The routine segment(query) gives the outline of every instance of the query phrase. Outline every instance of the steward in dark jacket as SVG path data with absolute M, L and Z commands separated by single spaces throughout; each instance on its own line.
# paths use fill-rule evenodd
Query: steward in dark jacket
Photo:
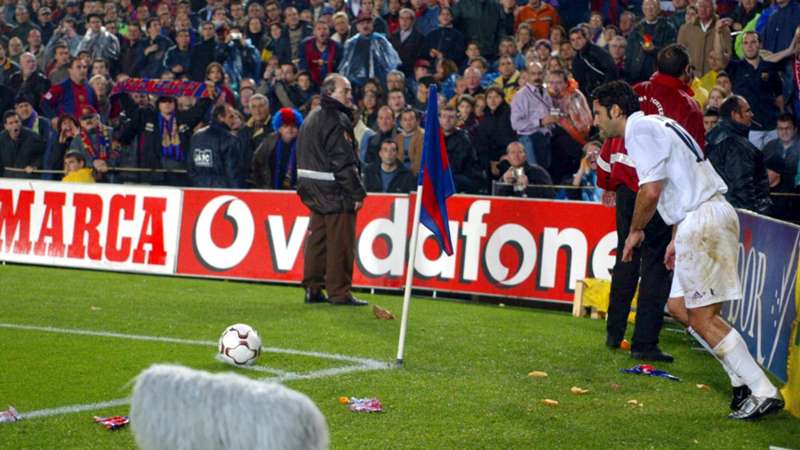
M 210 188 L 236 188 L 237 184 L 238 159 L 240 155 L 240 143 L 238 137 L 232 133 L 226 121 L 232 114 L 230 105 L 224 104 L 215 107 L 212 113 L 212 124 L 201 129 L 192 136 L 190 143 L 188 173 L 192 186 Z
M 748 139 L 749 128 L 745 125 L 735 122 L 729 118 L 724 118 L 707 134 L 706 153 L 710 162 L 728 186 L 728 190 L 725 195 L 727 200 L 732 206 L 763 214 L 768 214 L 771 206 L 771 201 L 769 197 L 769 185 L 763 155 Z
M 127 94 L 121 94 L 120 100 L 128 119 L 117 133 L 117 138 L 124 144 L 132 144 L 136 151 L 139 167 L 153 169 L 187 170 L 187 160 L 190 140 L 195 127 L 202 121 L 212 101 L 207 98 L 199 99 L 194 107 L 186 111 L 178 110 L 174 98 L 160 97 L 155 108 L 138 106 Z M 162 184 L 174 186 L 188 186 L 189 181 L 184 173 L 156 173 L 145 174 L 140 181 L 152 184 Z M 168 138 L 169 145 L 165 146 L 164 133 L 171 133 L 172 129 L 170 115 L 174 115 L 174 125 L 178 127 L 176 139 Z M 162 109 L 170 113 L 165 115 L 160 112 Z
M 301 127 L 297 142 L 298 193 L 306 206 L 317 214 L 355 212 L 355 202 L 361 202 L 367 194 L 359 176 L 359 160 L 354 142 L 353 125 L 350 115 L 352 111 L 335 99 L 323 94 L 320 108 L 312 111 Z

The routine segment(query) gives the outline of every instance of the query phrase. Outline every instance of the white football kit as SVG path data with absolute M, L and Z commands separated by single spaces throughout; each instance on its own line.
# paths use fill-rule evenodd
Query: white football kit
M 736 268 L 737 264 L 739 233 L 739 222 L 735 211 L 722 195 L 727 191 L 727 186 L 704 155 L 696 141 L 675 121 L 665 117 L 638 112 L 628 117 L 624 136 L 628 153 L 635 165 L 640 185 L 661 180 L 664 184 L 656 207 L 666 224 L 677 225 L 675 237 L 675 268 L 670 297 L 685 297 L 686 308 L 695 308 L 719 302 L 741 298 L 741 289 Z

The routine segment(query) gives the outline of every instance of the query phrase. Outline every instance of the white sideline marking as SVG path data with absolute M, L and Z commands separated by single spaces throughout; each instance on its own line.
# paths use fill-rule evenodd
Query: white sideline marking
M 354 365 L 324 369 L 302 373 L 284 371 L 263 366 L 242 366 L 238 368 L 247 370 L 272 373 L 277 376 L 258 379 L 265 382 L 280 382 L 331 377 L 348 373 L 377 370 L 386 370 L 394 368 L 392 364 L 368 358 L 354 357 L 347 355 L 271 347 L 262 347 L 262 351 L 267 352 L 307 356 L 356 363 L 358 365 Z M 5 323 L 0 323 L 0 328 L 36 331 L 138 340 L 204 346 L 216 347 L 217 343 L 213 341 L 185 339 L 88 330 Z M 37 410 L 25 413 L 20 413 L 21 418 L 26 419 L 38 418 L 96 410 L 130 404 L 130 398 L 121 398 L 102 402 L 70 405 L 60 407 Z

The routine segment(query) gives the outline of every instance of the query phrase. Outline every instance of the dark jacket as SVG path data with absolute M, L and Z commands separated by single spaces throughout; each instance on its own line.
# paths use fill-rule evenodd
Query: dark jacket
M 134 70 L 138 72 L 141 77 L 146 78 L 159 78 L 164 71 L 163 62 L 166 51 L 174 44 L 169 38 L 159 35 L 153 40 L 146 38 L 139 41 L 136 48 L 137 60 Z M 158 46 L 157 50 L 146 55 L 144 52 L 146 48 L 154 44 Z
M 426 58 L 430 55 L 424 55 L 423 53 L 425 46 L 425 38 L 417 29 L 412 28 L 412 32 L 405 41 L 401 41 L 400 33 L 399 29 L 396 33 L 391 34 L 390 38 L 390 42 L 397 52 L 402 62 L 398 69 L 404 72 L 407 78 L 414 79 L 414 67 L 417 60 L 422 58 Z
M 677 35 L 677 31 L 667 18 L 658 18 L 655 24 L 649 24 L 643 20 L 636 25 L 627 39 L 627 43 L 625 55 L 625 69 L 630 83 L 634 83 L 648 80 L 656 70 L 656 56 L 659 50 L 665 46 L 675 42 Z M 649 36 L 651 43 L 646 51 L 644 45 L 645 35 Z
M 237 134 L 240 140 L 241 152 L 238 180 L 240 187 L 252 187 L 255 179 L 253 176 L 253 166 L 252 168 L 254 154 L 261 144 L 270 136 L 273 131 L 271 117 L 268 117 L 262 127 L 257 129 L 252 116 L 245 126 L 239 130 Z M 255 184 L 256 188 L 259 185 Z
M 333 214 L 349 212 L 355 212 L 355 203 L 363 200 L 367 195 L 359 174 L 359 164 L 353 131 L 353 124 L 350 117 L 351 111 L 338 101 L 328 96 L 322 95 L 321 107 L 312 111 L 300 128 L 297 145 L 298 186 L 297 191 L 305 205 L 314 212 L 320 214 Z M 302 171 L 314 171 L 309 173 L 321 178 L 332 176 L 333 180 L 311 178 L 303 175 Z
M 376 162 L 366 166 L 363 171 L 364 183 L 365 187 L 368 192 L 408 193 L 415 189 L 416 182 L 416 178 L 409 169 L 402 164 L 398 164 L 393 177 L 389 183 L 388 188 L 384 191 L 381 173 L 381 162 Z
M 608 52 L 588 41 L 583 49 L 577 53 L 572 63 L 572 69 L 575 80 L 578 82 L 578 87 L 585 95 L 589 104 L 592 103 L 591 95 L 594 89 L 604 83 L 618 79 L 618 72 L 613 59 Z
M 729 119 L 724 119 L 707 134 L 706 151 L 707 157 L 715 169 L 724 180 L 728 187 L 726 198 L 731 205 L 737 208 L 742 208 L 762 214 L 768 214 L 771 206 L 768 181 L 763 155 L 748 139 L 748 128 Z
M 479 169 L 475 150 L 465 130 L 458 129 L 444 138 L 446 148 L 450 167 L 455 180 L 458 192 L 476 193 L 478 188 L 483 185 L 483 181 L 481 173 Z
M 400 129 L 394 128 L 388 132 L 382 132 L 376 125 L 376 133 L 372 135 L 368 138 L 366 150 L 363 156 L 363 160 L 365 164 L 369 164 L 380 161 L 379 155 L 378 155 L 381 145 L 384 140 L 393 140 L 396 135 L 400 134 Z
M 190 142 L 188 173 L 192 186 L 211 188 L 237 188 L 237 178 L 238 158 L 240 154 L 239 145 L 239 139 L 223 124 L 216 122 L 209 126 L 203 128 L 193 135 Z
M 162 134 L 157 122 L 159 113 L 155 108 L 149 107 L 141 108 L 127 95 L 119 95 L 127 119 L 117 131 L 116 136 L 123 144 L 131 144 L 135 148 L 140 167 L 154 169 L 172 169 L 183 170 L 187 169 L 187 160 L 190 156 L 189 151 L 189 144 L 194 129 L 202 120 L 211 103 L 209 99 L 200 99 L 192 109 L 185 111 L 176 110 L 176 122 L 179 128 L 180 147 L 182 151 L 182 157 L 178 158 L 167 157 L 162 155 Z M 145 175 L 140 181 L 156 184 L 173 184 L 180 183 L 179 177 L 166 176 L 162 173 L 151 173 Z
M 40 71 L 36 70 L 27 80 L 23 80 L 23 76 L 21 70 L 12 75 L 7 85 L 13 91 L 15 95 L 24 94 L 26 93 L 31 95 L 34 102 L 33 106 L 38 112 L 39 108 L 39 102 L 42 97 L 50 89 L 51 83 L 49 79 Z
M 460 67 L 466 58 L 465 52 L 467 45 L 467 40 L 464 35 L 458 30 L 452 27 L 446 28 L 439 27 L 424 37 L 425 41 L 425 45 L 423 51 L 425 58 L 430 59 L 430 49 L 435 49 L 439 51 L 443 54 L 443 58 L 452 60 Z
M 461 0 L 453 6 L 452 11 L 454 18 L 454 26 L 466 36 L 477 41 L 482 55 L 488 60 L 493 60 L 497 53 L 500 40 L 503 36 L 513 35 L 513 28 L 514 16 L 505 12 L 498 2 L 491 0 Z
M 191 64 L 189 72 L 191 80 L 201 82 L 205 80 L 206 76 L 206 70 L 208 65 L 213 62 L 221 62 L 221 57 L 218 53 L 217 48 L 217 42 L 215 38 L 212 38 L 199 43 L 192 47 L 190 52 L 191 58 Z
M 503 103 L 494 111 L 487 107 L 483 118 L 477 126 L 475 146 L 477 150 L 477 156 L 481 166 L 484 170 L 488 170 L 489 161 L 498 161 L 505 153 L 507 145 L 511 142 L 517 140 L 517 135 L 511 125 L 511 109 L 508 104 Z
M 272 170 L 270 162 L 277 142 L 280 137 L 278 133 L 270 132 L 265 138 L 261 140 L 255 151 L 254 151 L 250 160 L 252 173 L 251 177 L 253 186 L 258 189 L 272 189 Z
M 12 140 L 8 132 L 4 130 L 0 135 L 0 176 L 4 177 L 23 178 L 39 178 L 38 174 L 27 174 L 23 172 L 13 172 L 5 170 L 7 168 L 17 168 L 21 169 L 30 166 L 37 169 L 41 169 L 45 146 L 44 141 L 36 134 L 27 128 L 22 128 L 19 136 L 16 141 Z
M 525 191 L 526 195 L 533 198 L 555 198 L 555 190 L 551 187 L 542 187 L 549 186 L 553 184 L 552 180 L 548 172 L 542 167 L 538 165 L 532 165 L 525 162 L 524 167 L 525 174 L 528 179 L 528 187 Z M 512 165 L 506 160 L 502 160 L 498 165 L 498 169 L 501 175 L 505 174 Z

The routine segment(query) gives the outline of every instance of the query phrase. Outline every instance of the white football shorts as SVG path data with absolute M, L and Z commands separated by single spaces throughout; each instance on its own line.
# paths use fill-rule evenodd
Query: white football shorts
M 741 286 L 737 271 L 737 264 L 739 240 L 739 222 L 734 208 L 719 194 L 689 213 L 678 225 L 675 237 L 675 269 L 669 298 L 684 297 L 686 307 L 691 309 L 742 298 Z

